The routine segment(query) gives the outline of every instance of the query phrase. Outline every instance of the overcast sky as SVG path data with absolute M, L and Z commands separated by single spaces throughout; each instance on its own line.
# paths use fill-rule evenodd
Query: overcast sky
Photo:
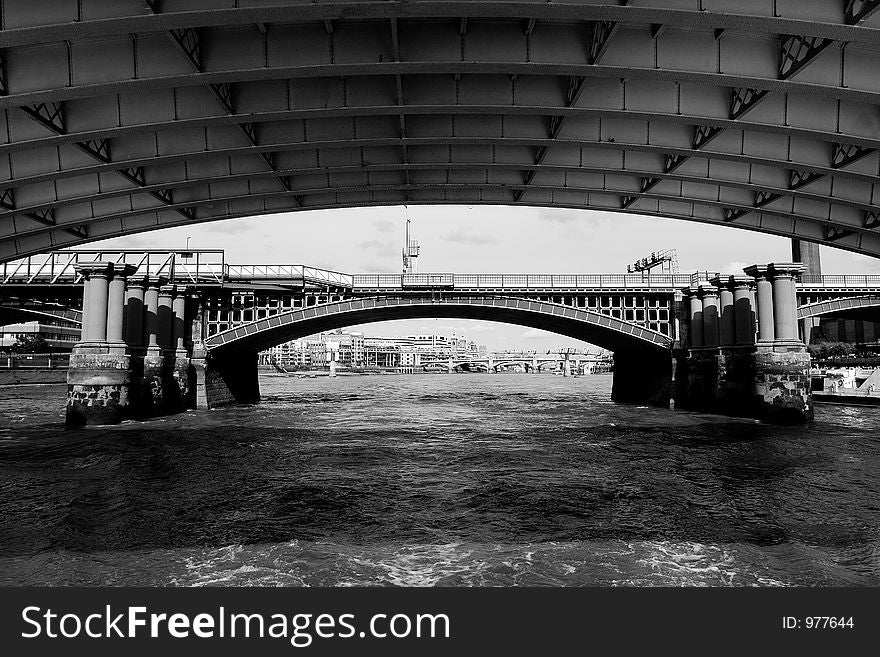
M 395 207 L 315 211 L 227 220 L 158 231 L 94 243 L 95 248 L 183 248 L 190 236 L 190 249 L 225 249 L 227 264 L 303 264 L 350 273 L 400 271 L 406 217 L 412 218 L 412 235 L 422 246 L 417 268 L 419 272 L 494 273 L 625 273 L 627 264 L 661 249 L 677 249 L 681 273 L 703 270 L 738 273 L 749 264 L 791 260 L 790 240 L 754 232 L 678 220 L 582 210 L 475 206 L 399 206 Z M 573 339 L 522 327 L 470 320 L 429 319 L 377 323 L 356 328 L 368 335 L 396 335 L 427 333 L 465 336 L 492 349 L 516 348 L 545 350 L 557 347 L 587 347 Z M 824 247 L 821 253 L 823 273 L 880 273 L 880 260 Z

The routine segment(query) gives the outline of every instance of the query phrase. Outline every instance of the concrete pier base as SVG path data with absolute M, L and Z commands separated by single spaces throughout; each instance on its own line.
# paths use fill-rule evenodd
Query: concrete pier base
M 811 361 L 809 353 L 803 348 L 781 349 L 777 348 L 771 351 L 759 348 L 755 355 L 756 366 L 754 384 L 754 393 L 755 403 L 760 409 L 760 417 L 765 420 L 780 423 L 799 423 L 812 420 L 814 415 L 810 370 Z
M 143 360 L 143 376 L 140 388 L 140 411 L 143 417 L 148 417 L 166 414 L 165 391 L 167 377 L 165 370 L 166 366 L 164 354 L 159 350 L 151 349 L 147 350 Z
M 254 353 L 229 353 L 217 355 L 199 350 L 194 353 L 192 361 L 193 371 L 196 381 L 195 387 L 196 407 L 200 409 L 209 409 L 237 403 L 257 403 L 260 398 L 258 371 L 258 355 Z
M 773 423 L 799 423 L 813 419 L 813 410 L 810 373 L 810 357 L 802 345 L 768 347 L 694 350 L 685 358 L 679 360 L 680 385 L 676 388 L 675 408 L 754 418 Z
M 614 363 L 612 393 L 613 401 L 621 403 L 632 403 L 669 408 L 672 392 L 672 360 L 668 352 L 621 351 L 614 354 Z
M 195 379 L 190 360 L 187 354 L 178 352 L 175 356 L 172 372 L 172 379 L 176 393 L 175 402 L 179 411 L 195 408 L 196 404 L 195 385 Z
M 68 390 L 66 410 L 66 426 L 75 426 L 118 423 L 132 414 L 130 391 L 131 380 L 130 359 L 125 350 L 106 343 L 80 343 L 74 347 L 70 357 L 70 364 L 67 375 Z

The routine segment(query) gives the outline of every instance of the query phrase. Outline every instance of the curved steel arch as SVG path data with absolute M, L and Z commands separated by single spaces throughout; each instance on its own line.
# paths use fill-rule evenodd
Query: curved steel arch
M 25 303 L 17 303 L 11 299 L 0 301 L 0 324 L 7 323 L 21 319 L 37 320 L 42 319 L 54 322 L 62 321 L 72 327 L 81 326 L 82 320 L 82 311 L 74 308 L 69 308 L 56 304 L 29 300 Z
M 873 310 L 876 316 L 880 318 L 880 296 L 862 296 L 825 300 L 798 307 L 798 320 L 832 314 L 855 314 L 865 310 Z
M 589 311 L 556 304 L 509 297 L 477 297 L 444 295 L 442 299 L 380 297 L 356 299 L 326 304 L 288 312 L 252 322 L 211 336 L 204 341 L 208 351 L 260 351 L 283 342 L 342 327 L 388 320 L 438 317 L 487 320 L 514 324 L 546 330 L 591 343 L 610 350 L 638 349 L 662 353 L 671 349 L 673 341 L 670 337 L 612 317 Z
M 159 228 L 257 214 L 372 205 L 452 203 L 521 205 L 595 209 L 692 220 L 791 236 L 880 257 L 880 0 L 805 0 L 780 7 L 771 0 L 654 0 L 649 8 L 587 0 L 565 2 L 454 0 L 315 2 L 256 0 L 244 8 L 219 0 L 191 4 L 181 0 L 47 0 L 38 4 L 6 2 L 0 40 L 0 261 L 50 249 Z

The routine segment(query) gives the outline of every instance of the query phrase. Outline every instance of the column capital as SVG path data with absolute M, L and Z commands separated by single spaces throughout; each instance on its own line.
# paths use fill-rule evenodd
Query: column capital
M 728 287 L 730 283 L 731 276 L 726 274 L 719 274 L 708 281 L 709 284 L 714 286 L 719 289 Z
M 743 270 L 746 275 L 754 279 L 768 279 L 770 275 L 770 269 L 769 265 L 759 265 L 755 264 L 745 268 Z
M 770 263 L 768 266 L 773 277 L 790 277 L 794 278 L 799 276 L 806 271 L 806 266 L 801 263 Z
M 138 268 L 137 265 L 121 263 L 114 263 L 112 267 L 112 273 L 114 277 L 127 278 L 136 272 Z
M 114 268 L 114 263 L 107 261 L 97 261 L 86 263 L 78 263 L 74 265 L 74 269 L 77 273 L 81 274 L 87 279 L 98 276 L 108 278 L 112 275 Z
M 751 289 L 754 284 L 754 278 L 749 276 L 732 275 L 729 280 L 729 284 L 733 290 Z
M 132 276 L 128 277 L 127 281 L 130 286 L 135 286 L 145 288 L 151 287 L 157 289 L 167 284 L 169 279 L 165 276 L 159 276 L 147 274 Z
M 698 293 L 701 298 L 716 296 L 717 298 L 718 294 L 718 288 L 714 284 L 708 283 L 703 283 L 705 284 L 700 284 Z

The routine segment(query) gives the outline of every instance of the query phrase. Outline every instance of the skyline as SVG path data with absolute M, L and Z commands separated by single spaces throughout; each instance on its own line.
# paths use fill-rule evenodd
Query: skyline
M 189 249 L 224 249 L 227 262 L 238 264 L 303 264 L 347 273 L 400 272 L 406 218 L 412 218 L 412 236 L 422 246 L 416 272 L 495 273 L 625 273 L 627 265 L 655 251 L 670 248 L 677 250 L 681 274 L 704 270 L 737 273 L 754 262 L 790 261 L 790 239 L 740 229 L 714 226 L 693 222 L 600 211 L 498 206 L 391 206 L 387 207 L 311 211 L 241 218 L 166 229 L 92 243 L 89 248 L 185 248 L 189 237 Z M 395 334 L 466 334 L 491 348 L 543 349 L 577 347 L 590 344 L 530 328 L 474 320 L 424 319 L 354 325 L 346 328 L 369 335 Z M 823 273 L 880 274 L 876 259 L 836 249 L 821 247 Z

